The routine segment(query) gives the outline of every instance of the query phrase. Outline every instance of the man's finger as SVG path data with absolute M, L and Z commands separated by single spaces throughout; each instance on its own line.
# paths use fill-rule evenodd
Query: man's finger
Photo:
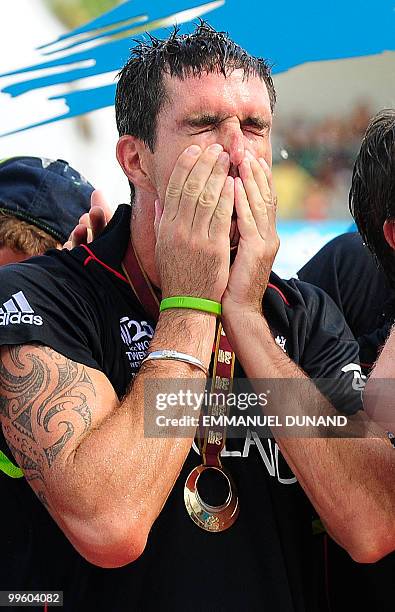
M 71 248 L 74 248 L 83 244 L 87 244 L 88 234 L 88 228 L 84 225 L 80 224 L 76 226 L 76 227 L 73 231 L 70 238 L 71 240 Z
M 254 158 L 251 162 L 251 168 L 253 175 L 255 181 L 258 187 L 263 200 L 267 203 L 271 203 L 273 198 L 272 190 L 271 186 L 272 182 L 270 170 L 263 158 L 259 158 L 259 161 Z
M 87 227 L 91 226 L 90 225 L 90 219 L 88 211 L 79 218 L 78 223 L 80 225 L 84 225 Z
M 202 194 L 218 160 L 219 156 L 223 150 L 222 146 L 218 144 L 213 144 L 205 149 L 198 160 L 195 164 L 185 182 L 181 195 L 178 213 L 182 218 L 182 222 L 188 227 L 192 226 L 193 221 L 198 203 L 198 201 Z
M 270 168 L 268 164 L 265 159 L 262 157 L 258 159 L 258 161 L 263 170 L 264 170 L 270 191 L 273 195 L 274 189 L 272 173 Z
M 272 185 L 271 172 L 269 167 L 263 158 L 256 159 L 252 158 L 250 162 L 253 179 L 260 193 L 260 198 L 256 197 L 255 199 L 251 197 L 247 190 L 247 194 L 249 201 L 259 233 L 262 237 L 266 236 L 267 232 L 275 230 L 276 211 L 275 204 L 275 198 L 273 195 L 271 185 Z
M 163 206 L 159 199 L 156 199 L 154 205 L 155 203 L 155 212 L 154 227 L 154 231 L 156 239 L 158 239 L 159 227 L 163 212 Z
M 89 214 L 90 224 L 90 228 L 92 231 L 92 240 L 96 239 L 102 232 L 106 226 L 107 222 L 104 209 L 98 206 L 92 206 Z
M 218 205 L 228 174 L 230 163 L 229 154 L 223 151 L 219 156 L 215 165 L 209 177 L 203 190 L 198 199 L 193 220 L 193 227 L 203 236 L 207 238 L 209 234 L 209 228 L 212 217 Z
M 179 156 L 169 180 L 169 181 L 166 191 L 163 214 L 164 219 L 171 221 L 173 221 L 177 214 L 180 202 L 181 195 L 185 182 L 194 166 L 201 154 L 201 148 L 197 145 L 191 145 Z
M 266 202 L 266 208 L 269 225 L 269 230 L 276 232 L 276 226 L 277 204 L 277 197 L 274 191 L 274 186 L 271 171 L 267 163 L 263 158 L 259 158 L 259 164 L 264 170 L 267 181 L 270 191 L 270 200 Z
M 240 174 L 247 197 L 249 205 L 257 225 L 262 222 L 262 217 L 266 217 L 266 201 L 271 197 L 266 178 L 264 173 L 258 162 L 254 159 L 246 157 L 240 165 L 239 170 Z M 266 184 L 266 194 L 264 190 L 264 184 Z
M 252 236 L 256 236 L 258 232 L 254 217 L 252 213 L 242 179 L 239 176 L 234 179 L 235 183 L 235 207 L 237 215 L 237 224 L 240 235 L 240 237 L 246 239 Z
M 234 204 L 234 181 L 233 177 L 228 176 L 225 181 L 218 203 L 211 218 L 209 233 L 210 238 L 217 237 L 219 238 L 225 235 L 228 239 L 231 225 L 231 220 Z
M 102 191 L 95 189 L 91 195 L 91 210 L 96 207 L 100 207 L 102 209 L 106 223 L 112 218 L 113 212 L 104 195 Z

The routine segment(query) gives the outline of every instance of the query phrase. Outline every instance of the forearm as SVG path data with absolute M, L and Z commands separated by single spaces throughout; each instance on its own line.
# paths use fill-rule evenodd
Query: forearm
M 330 532 L 354 557 L 362 561 L 378 558 L 389 552 L 395 545 L 394 523 L 395 509 L 395 499 L 393 485 L 395 473 L 394 454 L 390 445 L 384 437 L 374 439 L 372 431 L 367 439 L 342 439 L 327 437 L 321 429 L 308 428 L 309 438 L 281 437 L 281 429 L 273 432 L 284 456 Z M 268 403 L 269 414 L 277 414 L 282 418 L 284 414 L 318 416 L 332 416 L 337 414 L 326 398 L 322 396 L 316 387 L 276 344 L 264 318 L 258 315 L 224 322 L 227 334 L 247 376 L 251 379 L 286 379 L 301 380 L 302 384 L 289 385 L 273 382 L 275 387 L 281 390 L 281 401 Z M 371 427 L 364 418 L 366 428 Z
M 143 365 L 129 392 L 117 408 L 82 440 L 70 458 L 73 476 L 68 478 L 67 487 L 72 483 L 72 503 L 70 521 L 83 523 L 90 516 L 89 525 L 96 533 L 100 533 L 100 525 L 107 525 L 109 517 L 116 517 L 116 523 L 139 539 L 139 547 L 144 548 L 145 540 L 152 525 L 161 510 L 178 476 L 192 443 L 194 433 L 189 437 L 150 438 L 145 436 L 144 429 L 145 410 L 154 411 L 156 407 L 146 405 L 144 398 L 145 386 L 154 383 L 155 379 L 162 378 L 173 380 L 189 378 L 200 381 L 203 390 L 205 382 L 204 373 L 196 367 L 170 360 L 150 362 Z M 215 319 L 212 315 L 192 313 L 162 313 L 149 350 L 173 349 L 196 356 L 208 367 L 210 360 L 215 328 Z M 97 524 L 91 523 L 94 516 Z
M 71 360 L 44 345 L 5 346 L 1 352 L 0 371 L 3 405 L 0 414 L 3 431 L 8 444 L 27 481 L 64 532 L 81 554 L 97 565 L 121 565 L 137 558 L 144 548 L 148 532 L 166 500 L 191 446 L 193 430 L 190 437 L 149 438 L 144 435 L 144 411 L 155 411 L 155 406 L 144 404 L 145 385 L 150 388 L 154 379 L 163 378 L 172 380 L 193 379 L 204 388 L 205 376 L 199 368 L 173 361 L 149 362 L 143 365 L 131 388 L 120 403 L 109 381 L 102 372 Z M 186 313 L 177 315 L 162 313 L 152 343 L 152 349 L 173 349 L 196 356 L 208 367 L 214 338 L 215 316 L 207 314 Z

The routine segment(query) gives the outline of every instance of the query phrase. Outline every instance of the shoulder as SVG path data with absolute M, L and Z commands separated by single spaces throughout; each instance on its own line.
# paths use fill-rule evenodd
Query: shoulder
M 34 257 L 19 263 L 7 265 L 0 268 L 0 289 L 3 282 L 9 283 L 14 278 L 21 282 L 31 283 L 33 285 L 38 283 L 53 284 L 55 285 L 60 282 L 70 281 L 75 277 L 83 274 L 83 268 L 81 263 L 66 250 L 59 251 L 53 248 L 44 255 Z
M 315 285 L 298 279 L 291 279 L 285 282 L 292 287 L 299 297 L 299 307 L 303 309 L 305 313 L 307 322 L 307 336 L 310 330 L 318 330 L 323 328 L 337 335 L 348 339 L 354 341 L 354 337 L 348 327 L 347 323 L 343 314 L 333 299 L 326 291 Z
M 271 327 L 272 322 L 280 319 L 289 329 L 298 345 L 301 362 L 312 349 L 318 351 L 320 346 L 331 344 L 332 350 L 337 351 L 341 343 L 351 347 L 353 355 L 358 353 L 358 346 L 351 332 L 343 315 L 331 297 L 324 291 L 315 285 L 296 279 L 282 280 L 277 277 L 273 279 L 276 289 L 272 289 L 270 297 L 272 304 L 272 309 L 269 313 L 268 322 Z
M 364 245 L 361 236 L 356 232 L 350 232 L 338 236 L 331 240 L 320 249 L 301 269 L 298 273 L 298 277 L 303 279 L 305 274 L 309 272 L 312 267 L 318 264 L 325 265 L 325 263 L 334 262 L 340 266 L 346 256 L 354 257 L 356 256 L 369 259 L 371 257 L 367 249 Z
M 380 274 L 378 266 L 372 254 L 364 244 L 360 235 L 355 232 L 341 235 L 335 238 L 328 243 L 301 268 L 298 273 L 298 277 L 303 280 L 322 286 L 327 290 L 327 286 L 331 277 L 336 277 L 338 283 L 359 283 L 368 278 L 376 277 Z
M 6 266 L 0 270 L 0 345 L 8 345 L 36 343 L 48 346 L 62 354 L 91 367 L 98 367 L 100 356 L 100 341 L 101 327 L 96 308 L 87 291 L 87 284 L 81 281 L 81 276 L 70 273 L 70 268 L 62 264 L 62 259 L 47 255 L 18 264 Z
M 300 359 L 312 342 L 316 345 L 324 338 L 329 336 L 349 342 L 355 342 L 342 313 L 329 295 L 318 287 L 309 283 L 292 278 L 288 280 L 284 280 L 272 273 L 263 304 L 263 310 L 269 325 L 277 334 L 279 329 L 291 336 L 298 347 L 297 353 Z
M 298 313 L 305 312 L 306 316 L 311 317 L 315 316 L 318 309 L 324 307 L 337 308 L 333 301 L 327 293 L 318 287 L 310 283 L 294 278 L 285 280 L 272 273 L 268 285 L 267 293 L 265 296 L 277 309 L 287 313 L 290 319 Z
M 88 296 L 86 275 L 80 263 L 68 253 L 53 251 L 46 255 L 33 258 L 21 263 L 5 266 L 0 269 L 0 308 L 6 311 L 13 310 L 12 299 L 18 304 L 18 295 L 23 294 L 25 300 L 40 306 L 47 306 L 61 302 L 66 309 L 69 302 L 74 308 L 76 301 L 80 305 L 86 301 Z

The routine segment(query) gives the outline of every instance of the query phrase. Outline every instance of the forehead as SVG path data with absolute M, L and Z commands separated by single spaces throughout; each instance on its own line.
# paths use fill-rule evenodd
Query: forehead
M 185 117 L 191 115 L 210 112 L 239 117 L 240 118 L 259 115 L 267 121 L 271 122 L 271 112 L 269 95 L 265 83 L 257 76 L 250 76 L 246 78 L 242 69 L 236 69 L 225 77 L 223 74 L 212 73 L 189 77 L 183 80 L 166 75 L 164 81 L 165 86 L 168 97 L 168 103 L 165 110 L 177 120 L 181 120 Z

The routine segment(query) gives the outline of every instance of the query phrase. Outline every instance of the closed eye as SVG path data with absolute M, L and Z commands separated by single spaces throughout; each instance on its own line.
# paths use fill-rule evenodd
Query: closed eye
M 244 127 L 241 129 L 245 132 L 258 136 L 262 137 L 266 135 L 268 131 L 267 127 L 263 129 L 248 127 Z M 195 132 L 191 132 L 191 135 L 195 136 L 201 134 L 214 131 L 218 128 L 218 126 L 212 125 L 205 128 Z
M 243 131 L 246 131 L 258 136 L 264 136 L 268 133 L 270 128 L 267 124 L 262 125 L 261 121 L 258 123 L 254 121 L 250 121 L 252 122 L 245 123 L 242 127 Z
M 267 132 L 267 130 L 260 130 L 249 128 L 243 128 L 243 131 L 246 132 L 250 133 L 257 136 L 264 137 Z
M 196 135 L 202 134 L 207 132 L 211 132 L 215 130 L 216 128 L 216 126 L 210 126 L 196 132 L 192 132 L 191 135 L 195 136 Z

